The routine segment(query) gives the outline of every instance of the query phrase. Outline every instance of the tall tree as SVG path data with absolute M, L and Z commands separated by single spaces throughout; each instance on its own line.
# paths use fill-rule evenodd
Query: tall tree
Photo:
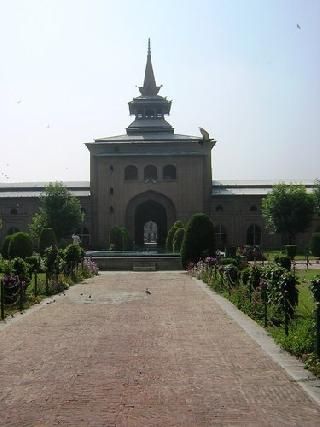
M 71 234 L 79 228 L 81 224 L 82 218 L 80 201 L 75 197 L 71 193 L 61 182 L 55 182 L 48 185 L 40 197 L 40 208 L 39 212 L 35 214 L 29 227 L 34 236 L 39 236 L 43 228 L 52 228 L 58 240 Z
M 262 201 L 262 213 L 268 229 L 282 234 L 284 242 L 290 244 L 295 242 L 296 234 L 305 231 L 310 224 L 313 216 L 314 208 L 314 198 L 312 194 L 308 194 L 305 187 L 302 185 L 293 185 L 279 184 L 274 186 L 272 192 L 267 195 Z
M 318 179 L 316 179 L 314 183 L 314 187 L 313 191 L 315 210 L 317 214 L 320 215 L 320 180 Z

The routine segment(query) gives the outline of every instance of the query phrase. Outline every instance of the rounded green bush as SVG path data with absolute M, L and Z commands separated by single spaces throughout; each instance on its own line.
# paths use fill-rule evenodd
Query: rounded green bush
M 178 220 L 178 221 L 175 222 L 169 230 L 167 235 L 166 244 L 166 249 L 169 251 L 174 251 L 174 246 L 173 248 L 174 243 L 174 239 L 175 233 L 177 229 L 184 228 L 184 226 L 182 222 Z
M 320 257 L 320 232 L 316 232 L 312 234 L 311 243 L 311 249 L 312 255 L 316 257 Z
M 200 213 L 198 214 L 194 214 L 187 226 L 181 250 L 181 261 L 185 269 L 189 263 L 195 263 L 201 258 L 214 255 L 215 251 L 214 240 L 214 227 L 209 217 L 204 214 Z
M 179 228 L 175 230 L 173 241 L 173 251 L 176 252 L 180 252 L 183 241 L 185 234 L 185 229 L 183 228 Z
M 55 234 L 53 229 L 51 228 L 44 228 L 41 233 L 40 236 L 39 246 L 40 254 L 43 255 L 46 249 L 52 246 L 56 246 L 57 243 Z
M 32 255 L 33 251 L 33 245 L 32 240 L 29 234 L 24 232 L 18 232 L 14 234 L 13 234 L 10 241 L 8 250 L 8 254 L 10 259 L 14 258 L 19 257 L 23 259 Z
M 3 258 L 8 259 L 9 259 L 9 251 L 8 253 L 10 243 L 12 238 L 13 234 L 9 235 L 7 235 L 4 240 L 3 243 L 1 251 Z

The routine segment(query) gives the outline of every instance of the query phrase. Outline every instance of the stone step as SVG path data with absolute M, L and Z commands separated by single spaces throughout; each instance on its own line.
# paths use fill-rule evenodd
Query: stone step
M 149 264 L 149 263 L 145 265 L 133 265 L 133 271 L 143 272 L 152 271 L 157 271 L 156 264 Z
M 92 256 L 91 259 L 96 262 L 100 270 L 117 271 L 144 271 L 181 270 L 182 268 L 181 261 L 180 257 L 176 256 L 152 256 L 148 257 L 130 256 Z

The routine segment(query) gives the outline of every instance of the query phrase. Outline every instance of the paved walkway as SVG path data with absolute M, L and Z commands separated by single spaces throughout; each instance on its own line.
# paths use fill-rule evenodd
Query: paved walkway
M 57 297 L 55 303 L 42 305 L 4 327 L 0 327 L 0 426 L 6 426 L 117 426 L 195 426 L 320 426 L 320 409 L 291 378 L 230 318 L 199 284 L 184 273 L 156 272 L 152 273 L 107 273 L 70 289 L 65 296 Z M 151 291 L 151 296 L 144 293 L 147 286 Z

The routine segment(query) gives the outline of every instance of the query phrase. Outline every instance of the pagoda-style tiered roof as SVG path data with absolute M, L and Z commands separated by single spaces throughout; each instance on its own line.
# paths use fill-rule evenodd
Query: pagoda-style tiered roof
M 144 84 L 139 89 L 141 96 L 135 98 L 129 102 L 129 109 L 130 115 L 135 115 L 135 120 L 127 127 L 127 135 L 150 133 L 174 133 L 173 127 L 164 119 L 164 115 L 169 115 L 172 102 L 157 94 L 162 86 L 157 86 L 156 83 L 151 60 L 151 55 L 150 38 L 148 41 L 148 51 L 145 72 Z

